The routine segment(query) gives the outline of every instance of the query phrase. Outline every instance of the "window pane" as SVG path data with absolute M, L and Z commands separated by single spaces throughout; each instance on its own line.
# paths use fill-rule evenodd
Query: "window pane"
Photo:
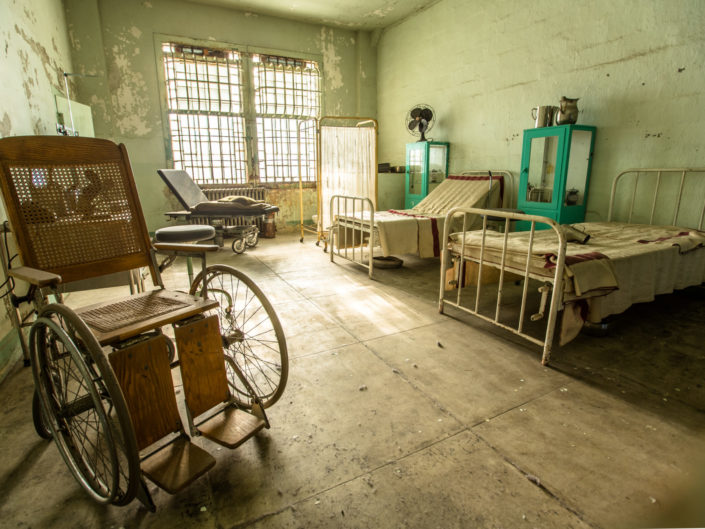
M 320 74 L 315 63 L 281 57 L 265 56 L 259 56 L 260 60 L 253 62 L 253 78 L 255 97 L 255 109 L 258 115 L 273 115 L 302 118 L 302 119 L 319 117 L 320 109 Z
M 271 183 L 298 181 L 300 173 L 303 181 L 315 181 L 315 128 L 313 120 L 302 122 L 298 119 L 258 117 L 257 122 L 259 166 L 260 181 Z
M 246 183 L 245 135 L 242 103 L 241 66 L 238 54 L 234 52 L 166 43 L 163 47 L 167 99 L 174 163 L 175 168 L 187 170 L 196 182 L 203 184 L 218 183 Z
M 271 183 L 299 181 L 299 173 L 304 181 L 315 181 L 315 119 L 320 113 L 320 73 L 315 62 L 291 58 L 257 54 L 251 54 L 253 106 L 246 110 L 243 105 L 242 66 L 239 52 L 171 43 L 162 46 L 174 167 L 189 171 L 196 182 L 201 184 L 224 183 L 247 184 L 248 167 L 245 124 L 246 118 L 254 114 L 258 138 L 257 147 L 259 162 L 258 168 L 260 181 Z
M 244 119 L 240 117 L 195 115 L 191 114 L 170 114 L 170 123 L 174 168 L 188 171 L 196 183 L 203 184 L 239 184 L 246 183 L 246 169 L 244 131 Z
M 315 62 L 277 56 L 257 55 L 253 57 L 253 81 L 255 110 L 257 117 L 259 170 L 260 180 L 264 182 L 284 182 L 298 181 L 300 172 L 303 181 L 315 181 L 315 138 L 312 118 L 318 117 L 320 113 L 320 74 Z M 302 153 L 299 160 L 299 148 Z

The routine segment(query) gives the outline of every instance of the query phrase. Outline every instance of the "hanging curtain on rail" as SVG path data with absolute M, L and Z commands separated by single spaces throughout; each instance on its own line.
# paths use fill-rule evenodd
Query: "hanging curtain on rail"
M 370 198 L 376 210 L 376 135 L 374 127 L 336 126 L 322 126 L 321 131 L 321 202 L 318 221 L 319 230 L 327 230 L 330 224 L 330 200 L 333 195 L 344 195 Z

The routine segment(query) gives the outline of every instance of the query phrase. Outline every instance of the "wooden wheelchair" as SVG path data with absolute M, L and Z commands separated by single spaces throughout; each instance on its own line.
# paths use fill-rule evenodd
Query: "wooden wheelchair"
M 156 510 L 144 477 L 171 494 L 179 491 L 212 468 L 216 459 L 190 440 L 196 434 L 233 449 L 269 425 L 264 409 L 275 403 L 284 390 L 288 373 L 286 342 L 277 316 L 261 290 L 243 273 L 225 265 L 206 266 L 205 253 L 217 250 L 217 245 L 150 242 L 125 147 L 102 139 L 34 136 L 0 139 L 0 185 L 9 223 L 4 228 L 3 267 L 9 282 L 10 315 L 20 335 L 26 361 L 31 365 L 35 386 L 33 417 L 37 433 L 54 441 L 73 476 L 92 498 L 101 503 L 125 505 L 137 497 L 149 510 Z M 147 268 L 156 289 L 73 310 L 62 303 L 63 285 L 74 281 Z M 181 255 L 201 257 L 202 266 L 188 293 L 165 290 L 155 252 L 166 253 L 169 259 Z M 180 416 L 171 370 L 178 367 L 182 378 L 185 420 Z M 11 230 L 22 265 L 13 264 L 7 238 Z M 16 279 L 29 283 L 28 294 L 19 297 L 11 290 Z M 28 340 L 21 330 L 30 326 Z

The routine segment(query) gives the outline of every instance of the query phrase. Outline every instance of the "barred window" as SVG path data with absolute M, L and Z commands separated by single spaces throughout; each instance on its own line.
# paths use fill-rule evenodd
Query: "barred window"
M 243 54 L 233 50 L 222 50 L 171 43 L 162 46 L 166 85 L 166 97 L 174 167 L 188 171 L 198 184 L 243 184 L 258 180 L 263 183 L 282 183 L 303 181 L 315 181 L 315 143 L 313 121 L 320 113 L 320 73 L 315 62 L 306 60 L 262 54 Z M 249 87 L 243 79 L 251 79 Z

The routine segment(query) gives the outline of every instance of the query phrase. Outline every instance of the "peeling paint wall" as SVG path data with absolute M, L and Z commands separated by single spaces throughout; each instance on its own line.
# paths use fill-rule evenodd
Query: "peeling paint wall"
M 450 171 L 491 168 L 510 169 L 518 179 L 523 130 L 533 125 L 529 110 L 538 105 L 557 105 L 561 96 L 580 97 L 578 123 L 596 125 L 597 132 L 587 219 L 605 219 L 612 177 L 627 167 L 705 166 L 705 148 L 702 129 L 705 122 L 705 40 L 703 36 L 705 2 L 698 0 L 595 0 L 590 2 L 538 0 L 530 2 L 445 0 L 382 33 L 378 47 L 378 104 L 380 127 L 380 161 L 403 165 L 405 143 L 415 140 L 404 130 L 402 119 L 415 103 L 429 103 L 437 112 L 437 121 L 429 137 L 451 142 Z
M 62 0 L 34 0 L 30 2 L 19 0 L 1 0 L 0 5 L 0 70 L 2 77 L 0 84 L 0 137 L 40 134 L 55 134 L 57 117 L 54 95 L 64 92 L 63 71 L 72 71 L 69 40 L 67 34 Z M 0 380 L 13 367 L 20 354 L 17 338 L 5 314 L 4 302 L 0 311 Z M 0 222 L 6 219 L 5 212 L 0 204 Z M 5 279 L 0 272 L 0 282 Z
M 77 80 L 79 101 L 93 105 L 95 135 L 126 143 L 147 222 L 151 231 L 166 224 L 163 212 L 174 208 L 174 202 L 164 194 L 164 185 L 155 170 L 166 166 L 166 139 L 162 119 L 162 87 L 158 79 L 159 59 L 155 44 L 155 34 L 259 48 L 318 56 L 322 59 L 324 115 L 357 115 L 360 111 L 375 112 L 376 69 L 366 66 L 362 82 L 362 64 L 374 64 L 375 49 L 369 46 L 369 37 L 364 35 L 362 49 L 357 32 L 174 0 L 122 0 L 118 2 L 107 0 L 64 0 L 76 67 L 81 72 L 99 74 L 96 78 Z M 281 201 L 277 224 L 281 230 L 299 223 L 298 189 L 276 192 Z M 307 219 L 315 212 L 315 201 L 305 199 Z

